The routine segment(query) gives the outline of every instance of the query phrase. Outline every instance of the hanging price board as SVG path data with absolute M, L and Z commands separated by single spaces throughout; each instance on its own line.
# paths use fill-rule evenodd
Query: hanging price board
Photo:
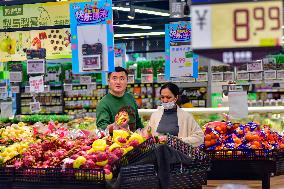
M 234 72 L 225 72 L 224 71 L 223 76 L 224 81 L 234 81 L 235 80 L 234 76 Z
M 268 70 L 263 72 L 264 78 L 264 79 L 268 80 L 272 79 L 276 79 L 277 77 L 276 70 Z
M 22 82 L 22 72 L 12 72 L 14 71 L 10 72 L 10 82 Z
M 192 35 L 194 36 L 192 39 L 192 47 L 197 54 L 226 63 L 245 63 L 254 60 L 258 60 L 269 54 L 274 54 L 281 51 L 281 44 L 283 33 L 282 29 L 283 17 L 283 1 L 279 0 L 268 0 L 264 1 L 244 1 L 240 2 L 232 1 L 218 1 L 218 3 L 209 1 L 200 5 L 198 2 L 191 4 Z
M 44 92 L 44 83 L 43 76 L 38 76 L 34 77 L 30 77 L 29 81 L 30 85 L 30 92 L 31 92 L 34 93 L 32 92 L 37 93 Z
M 45 59 L 30 59 L 28 60 L 27 61 L 27 73 L 30 74 L 44 74 L 45 72 Z

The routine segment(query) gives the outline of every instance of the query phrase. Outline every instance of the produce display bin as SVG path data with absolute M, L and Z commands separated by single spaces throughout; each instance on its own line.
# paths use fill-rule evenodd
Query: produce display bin
M 283 150 L 269 150 L 261 149 L 257 150 L 249 149 L 243 149 L 241 150 L 211 150 L 206 151 L 211 159 L 212 163 L 211 169 L 208 174 L 208 179 L 217 180 L 228 180 L 226 179 L 235 180 L 262 180 L 262 189 L 270 189 L 270 177 L 272 173 L 278 175 L 283 173 Z
M 192 161 L 192 163 L 186 165 L 184 164 L 172 164 L 171 166 L 170 181 L 170 188 L 176 189 L 189 188 L 202 188 L 202 185 L 206 185 L 207 183 L 207 172 L 210 166 L 210 161 L 208 155 L 204 152 L 202 148 L 198 147 L 193 147 L 180 139 L 174 136 L 169 135 L 168 138 L 167 145 L 181 152 L 189 157 Z

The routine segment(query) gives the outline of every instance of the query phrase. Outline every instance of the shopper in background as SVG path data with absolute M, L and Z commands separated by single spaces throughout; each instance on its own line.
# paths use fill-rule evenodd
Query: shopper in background
M 198 146 L 202 144 L 204 140 L 204 135 L 202 130 L 194 119 L 192 115 L 186 112 L 179 107 L 176 103 L 178 99 L 179 95 L 179 90 L 178 86 L 172 83 L 167 83 L 161 87 L 160 91 L 162 106 L 157 108 L 159 109 L 152 114 L 147 129 L 149 132 L 151 126 L 152 135 L 160 135 L 169 134 L 180 137 L 184 141 L 194 146 Z
M 104 129 L 108 128 L 110 131 L 114 129 L 119 129 L 115 122 L 115 118 L 118 113 L 124 111 L 128 112 L 129 118 L 129 122 L 126 122 L 121 125 L 122 128 L 126 128 L 128 126 L 131 131 L 135 131 L 138 128 L 144 128 L 140 118 L 138 114 L 138 107 L 134 98 L 130 93 L 126 92 L 128 75 L 127 71 L 121 67 L 115 67 L 115 71 L 108 74 L 109 95 L 108 94 L 102 98 L 97 106 L 96 111 L 96 124 L 98 128 Z

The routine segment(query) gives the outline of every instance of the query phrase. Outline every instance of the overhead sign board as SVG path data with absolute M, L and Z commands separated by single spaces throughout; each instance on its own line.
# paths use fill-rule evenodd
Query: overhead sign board
M 198 54 L 205 55 L 205 51 L 208 54 L 207 57 L 215 59 L 217 58 L 212 55 L 212 53 L 216 55 L 216 49 L 220 55 L 220 49 L 222 49 L 221 56 L 216 59 L 226 63 L 237 63 L 248 62 L 257 58 L 262 58 L 263 53 L 266 55 L 272 53 L 279 52 L 283 34 L 282 30 L 283 14 L 282 1 L 278 0 L 274 0 L 270 1 L 235 2 L 231 3 L 221 3 L 209 4 L 215 2 L 209 1 L 207 5 L 203 0 L 201 5 L 196 1 L 191 10 L 192 18 L 192 47 L 194 52 Z M 265 48 L 265 52 L 261 53 L 260 52 L 264 50 L 261 48 Z M 254 55 L 256 51 L 258 55 Z

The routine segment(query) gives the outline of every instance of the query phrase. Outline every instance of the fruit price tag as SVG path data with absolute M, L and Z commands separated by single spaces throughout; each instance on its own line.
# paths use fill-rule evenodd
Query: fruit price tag
M 198 72 L 198 76 L 197 81 L 208 81 L 208 77 L 207 72 L 205 72 L 201 73 L 203 72 L 199 73 Z
M 90 91 L 96 90 L 97 86 L 96 87 L 96 83 L 92 83 L 87 85 L 87 89 Z
M 212 73 L 212 81 L 215 82 L 219 81 L 223 81 L 223 72 L 219 72 L 217 73 Z
M 7 93 L 7 86 L 0 86 L 0 93 L 2 94 Z
M 253 62 L 247 64 L 247 71 L 250 72 L 258 72 L 263 71 L 263 67 L 262 62 L 261 60 Z
M 225 72 L 224 71 L 223 76 L 224 81 L 234 81 L 235 80 L 234 77 L 234 72 Z
M 262 79 L 262 72 L 254 72 L 249 74 L 250 78 L 250 80 L 255 81 L 263 80 Z
M 238 72 L 237 75 L 237 80 L 249 80 L 249 73 L 247 72 Z
M 27 73 L 30 74 L 44 74 L 45 72 L 45 59 L 30 59 L 28 60 L 27 61 Z
M 277 79 L 284 79 L 284 70 L 277 70 Z
M 80 84 L 88 84 L 92 83 L 92 77 L 90 76 L 80 76 Z
M 40 107 L 40 103 L 38 102 L 31 102 L 30 105 L 30 109 L 32 113 L 36 113 L 40 112 L 41 108 Z
M 44 83 L 43 76 L 34 76 L 36 77 L 31 77 L 29 78 L 30 88 L 30 92 L 38 93 L 43 92 L 44 92 Z
M 22 82 L 22 72 L 10 72 L 10 82 Z
M 128 75 L 128 83 L 132 84 L 135 83 L 135 76 L 133 75 Z
M 160 83 L 165 83 L 166 82 L 165 78 L 165 74 L 158 74 L 157 77 L 157 82 Z
M 267 70 L 269 71 L 264 71 L 263 75 L 264 73 L 264 79 L 268 80 L 272 79 L 276 79 L 277 77 L 276 70 Z
M 141 74 L 141 83 L 153 83 L 153 74 Z
M 72 91 L 72 84 L 64 84 L 64 91 L 68 92 L 71 91 Z
M 11 86 L 11 92 L 14 93 L 19 93 L 20 91 L 20 87 L 15 85 Z

